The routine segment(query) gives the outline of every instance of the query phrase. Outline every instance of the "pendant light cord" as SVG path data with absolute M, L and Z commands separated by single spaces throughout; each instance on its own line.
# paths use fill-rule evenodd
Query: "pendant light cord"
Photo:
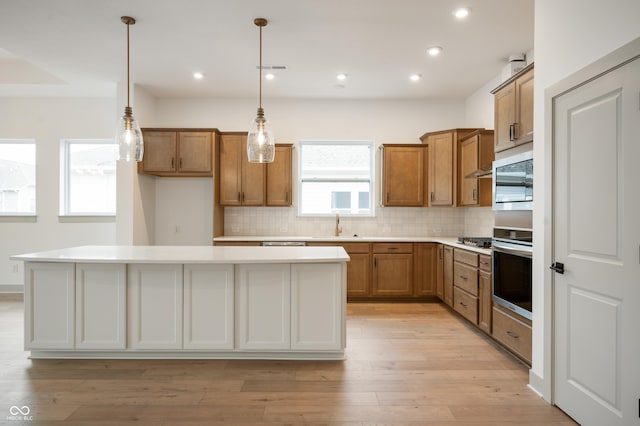
M 129 33 L 130 25 L 131 24 L 127 23 L 127 107 L 130 107 L 130 38 Z
M 262 108 L 262 104 L 261 100 L 262 96 L 262 26 L 259 27 L 260 38 L 259 59 L 259 108 Z

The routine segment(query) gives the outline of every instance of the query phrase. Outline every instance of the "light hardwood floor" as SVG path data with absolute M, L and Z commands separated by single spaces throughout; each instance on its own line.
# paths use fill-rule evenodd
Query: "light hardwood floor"
M 165 360 L 29 360 L 23 349 L 23 303 L 0 298 L 0 424 L 14 425 L 22 423 L 10 417 L 10 406 L 29 407 L 32 420 L 22 424 L 43 425 L 240 425 L 244 424 L 411 425 L 575 425 L 573 421 L 557 408 L 550 406 L 527 387 L 527 369 L 441 304 L 350 304 L 348 308 L 346 361 Z

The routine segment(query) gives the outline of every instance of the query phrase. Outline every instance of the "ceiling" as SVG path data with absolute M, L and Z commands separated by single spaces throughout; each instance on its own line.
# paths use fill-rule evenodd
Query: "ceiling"
M 501 73 L 511 53 L 526 52 L 533 48 L 534 0 L 145 0 L 1 0 L 0 5 L 0 96 L 114 96 L 115 82 L 126 79 L 126 26 L 119 20 L 122 15 L 133 16 L 138 22 L 131 27 L 131 79 L 157 97 L 206 97 L 239 98 L 258 97 L 259 29 L 252 23 L 255 17 L 266 17 L 270 22 L 263 30 L 263 65 L 268 66 L 284 65 L 288 69 L 275 72 L 275 79 L 263 83 L 263 96 L 277 98 L 412 99 L 463 99 Z M 455 19 L 452 12 L 458 6 L 470 7 L 472 13 L 464 20 Z M 425 50 L 433 44 L 445 48 L 439 57 L 430 57 Z M 410 73 L 422 74 L 422 79 L 416 83 L 409 80 Z M 192 78 L 194 70 L 206 74 L 202 80 Z M 347 79 L 340 83 L 336 78 L 337 73 L 347 73 Z

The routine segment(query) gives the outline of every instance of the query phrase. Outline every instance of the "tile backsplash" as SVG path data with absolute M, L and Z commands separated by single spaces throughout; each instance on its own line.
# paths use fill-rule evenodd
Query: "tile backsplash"
M 364 237 L 459 236 L 491 236 L 494 222 L 494 212 L 489 208 L 401 208 L 385 207 L 376 209 L 376 217 L 358 218 L 341 216 L 340 221 L 343 236 L 359 235 Z M 297 209 L 288 207 L 225 207 L 224 236 L 333 236 L 335 229 L 335 217 L 301 217 L 297 215 Z

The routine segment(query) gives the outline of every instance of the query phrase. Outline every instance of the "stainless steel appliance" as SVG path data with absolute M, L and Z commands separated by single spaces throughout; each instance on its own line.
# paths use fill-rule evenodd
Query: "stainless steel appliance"
M 493 210 L 533 210 L 533 154 L 531 150 L 523 153 L 507 157 L 493 162 Z
M 532 229 L 512 228 L 501 228 L 495 227 L 492 242 L 492 300 L 497 303 L 529 319 L 532 319 Z

